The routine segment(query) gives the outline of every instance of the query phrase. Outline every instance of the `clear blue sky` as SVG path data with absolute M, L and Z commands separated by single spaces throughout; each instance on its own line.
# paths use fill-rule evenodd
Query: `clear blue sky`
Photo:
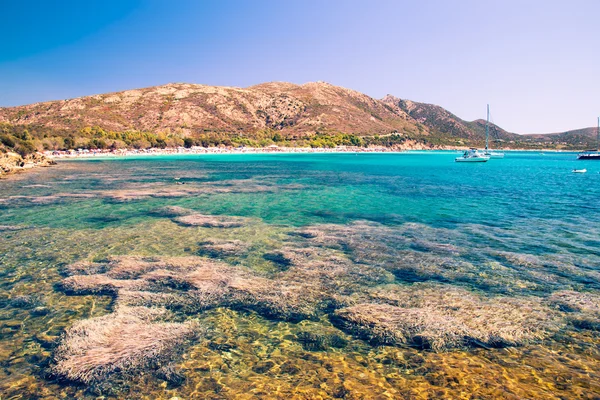
M 65 0 L 61 1 L 0 0 L 0 106 L 10 106 L 176 82 L 184 82 L 245 87 L 267 81 L 287 81 L 297 83 L 321 80 L 360 91 L 378 99 L 389 93 L 402 98 L 437 104 L 468 120 L 485 117 L 485 105 L 490 102 L 493 121 L 507 130 L 522 133 L 555 132 L 595 125 L 596 118 L 600 113 L 600 0 L 542 1 L 485 0 L 423 1 L 338 1 L 330 0 L 218 1 Z

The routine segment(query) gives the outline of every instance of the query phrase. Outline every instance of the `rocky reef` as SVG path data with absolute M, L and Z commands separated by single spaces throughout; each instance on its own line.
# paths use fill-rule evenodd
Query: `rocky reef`
M 236 228 L 246 225 L 250 218 L 237 217 L 233 216 L 219 216 L 202 214 L 195 211 L 178 206 L 166 206 L 151 211 L 152 216 L 171 218 L 175 222 L 184 226 L 197 226 L 211 228 Z
M 38 167 L 47 167 L 55 164 L 55 161 L 52 160 L 39 153 L 35 153 L 29 154 L 24 157 L 16 153 L 10 152 L 5 153 L 0 153 L 0 177 L 16 172 Z
M 93 383 L 106 379 L 112 372 L 131 373 L 164 363 L 164 359 L 173 356 L 173 351 L 198 332 L 198 325 L 194 320 L 202 311 L 217 307 L 254 311 L 267 317 L 291 321 L 317 318 L 328 303 L 328 295 L 319 291 L 317 285 L 301 284 L 293 279 L 272 280 L 245 269 L 199 257 L 165 258 L 130 257 L 112 257 L 101 262 L 78 262 L 65 268 L 65 272 L 72 275 L 64 279 L 61 285 L 62 290 L 70 294 L 100 294 L 113 296 L 115 312 L 106 316 L 82 321 L 67 330 L 53 357 L 52 373 L 61 378 L 84 383 Z M 175 322 L 183 317 L 186 322 Z
M 106 272 L 73 275 L 62 281 L 62 289 L 69 294 L 107 294 L 115 296 L 116 303 L 120 306 L 159 306 L 181 311 L 192 315 L 207 309 L 217 307 L 228 307 L 255 311 L 269 317 L 292 321 L 315 318 L 328 299 L 328 293 L 320 291 L 319 282 L 304 283 L 296 276 L 290 275 L 277 280 L 267 278 L 242 267 L 237 267 L 200 257 L 166 258 L 114 257 L 101 267 L 93 263 L 89 263 L 90 271 L 96 272 L 101 271 Z M 78 263 L 70 269 L 82 272 L 82 263 Z
M 518 346 L 542 339 L 563 327 L 564 323 L 559 315 L 543 305 L 539 298 L 486 297 L 477 295 L 463 289 L 447 285 L 431 284 L 416 284 L 411 286 L 392 286 L 376 290 L 370 294 L 373 302 L 358 304 L 335 311 L 332 320 L 335 324 L 377 344 L 408 345 L 423 349 L 444 350 L 455 348 L 476 347 L 492 348 L 497 347 Z
M 576 327 L 582 329 L 587 329 L 600 331 L 600 294 L 596 294 L 587 292 L 565 291 L 560 291 L 552 294 L 549 299 L 550 304 L 554 305 L 561 310 L 567 313 L 569 321 Z
M 140 184 L 133 188 L 130 185 L 126 188 L 102 191 L 97 194 L 108 201 L 119 203 L 151 198 L 178 198 L 213 194 L 236 193 L 274 193 L 281 190 L 298 190 L 304 187 L 296 184 L 276 185 L 272 183 L 247 179 L 241 179 L 239 180 L 226 180 L 205 182 L 200 185 L 196 183 L 188 183 L 184 180 L 178 180 L 166 183 L 150 184 Z
M 487 349 L 527 345 L 549 339 L 570 325 L 580 329 L 598 329 L 598 295 L 570 290 L 552 290 L 556 285 L 537 295 L 506 294 L 511 279 L 533 284 L 547 278 L 526 270 L 541 261 L 533 257 L 522 258 L 508 251 L 488 256 L 506 260 L 507 266 L 472 262 L 464 258 L 460 241 L 443 240 L 451 232 L 426 230 L 414 224 L 392 227 L 364 221 L 346 225 L 316 225 L 285 230 L 280 241 L 259 246 L 249 238 L 243 241 L 238 232 L 258 224 L 257 220 L 239 217 L 205 215 L 177 205 L 151 210 L 153 217 L 171 219 L 181 231 L 200 225 L 214 233 L 216 237 L 201 240 L 195 257 L 112 256 L 94 261 L 83 260 L 65 266 L 62 272 L 67 275 L 58 287 L 69 295 L 107 295 L 113 298 L 112 314 L 78 322 L 66 331 L 54 353 L 51 371 L 58 378 L 85 383 L 101 382 L 109 376 L 151 370 L 158 376 L 171 376 L 174 382 L 181 378 L 171 364 L 193 339 L 201 337 L 211 342 L 210 348 L 219 349 L 218 338 L 204 336 L 204 315 L 222 310 L 260 316 L 265 319 L 293 324 L 299 327 L 292 339 L 306 352 L 322 352 L 347 346 L 352 336 L 372 344 L 441 352 L 479 348 Z M 502 290 L 482 290 L 488 281 L 502 279 L 494 287 Z M 257 259 L 269 268 L 254 268 Z M 257 365 L 253 370 L 269 370 L 268 366 Z M 470 289 L 465 286 L 466 279 L 472 279 Z
M 5 199 L 0 199 L 0 202 L 16 206 L 26 206 L 34 204 L 54 204 L 77 199 L 85 200 L 92 198 L 101 198 L 105 203 L 117 204 L 154 199 L 179 199 L 189 197 L 223 194 L 274 193 L 280 191 L 295 191 L 305 187 L 297 184 L 289 184 L 277 185 L 267 182 L 259 182 L 250 179 L 211 181 L 200 184 L 193 182 L 184 185 L 185 181 L 178 181 L 165 177 L 163 181 L 150 183 L 142 183 L 118 180 L 114 183 L 112 178 L 102 178 L 101 176 L 96 179 L 106 180 L 115 185 L 115 189 L 93 190 L 87 190 L 74 193 L 67 193 L 61 192 L 39 196 L 15 196 Z M 153 210 L 150 214 L 157 217 L 185 217 L 198 212 L 177 206 L 165 206 Z M 53 164 L 54 160 L 46 159 L 49 164 Z M 194 221 L 194 217 L 190 217 L 189 221 Z M 188 218 L 182 218 L 184 224 Z
M 116 311 L 108 315 L 77 322 L 65 332 L 59 345 L 54 352 L 54 359 L 50 369 L 51 373 L 59 379 L 79 382 L 94 386 L 115 378 L 114 374 L 125 376 L 137 373 L 147 369 L 158 370 L 161 365 L 167 364 L 181 351 L 184 343 L 194 338 L 200 331 L 198 324 L 192 321 L 182 323 L 172 322 L 162 322 L 168 312 L 163 309 L 140 307 L 119 307 Z
M 355 263 L 380 266 L 393 274 L 398 281 L 407 283 L 420 282 L 435 282 L 474 287 L 488 292 L 507 295 L 526 294 L 548 295 L 555 291 L 573 288 L 573 282 L 579 282 L 593 288 L 600 289 L 600 274 L 593 269 L 582 267 L 575 260 L 562 258 L 559 252 L 543 259 L 537 256 L 520 254 L 509 250 L 501 251 L 482 245 L 474 245 L 469 238 L 474 234 L 484 236 L 486 242 L 502 242 L 502 238 L 506 233 L 490 227 L 484 230 L 479 226 L 467 225 L 459 230 L 433 228 L 422 224 L 408 223 L 395 227 L 369 221 L 356 221 L 346 225 L 330 224 L 307 226 L 294 234 L 306 239 L 310 245 L 342 251 Z M 534 243 L 535 247 L 547 246 L 547 243 Z
M 226 217 L 207 215 L 197 213 L 187 215 L 178 217 L 173 220 L 181 225 L 190 226 L 194 226 L 218 228 L 234 228 L 243 226 L 245 218 L 225 216 Z
M 200 255 L 205 255 L 209 257 L 216 258 L 239 256 L 246 253 L 250 247 L 246 242 L 239 240 L 208 239 L 199 243 L 199 251 Z

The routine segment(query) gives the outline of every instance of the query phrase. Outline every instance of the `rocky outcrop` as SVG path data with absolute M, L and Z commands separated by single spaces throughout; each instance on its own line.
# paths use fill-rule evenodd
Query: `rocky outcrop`
M 0 153 L 0 177 L 11 173 L 37 167 L 47 167 L 56 163 L 52 160 L 39 153 L 34 153 L 23 157 L 16 153 L 8 152 L 6 153 Z

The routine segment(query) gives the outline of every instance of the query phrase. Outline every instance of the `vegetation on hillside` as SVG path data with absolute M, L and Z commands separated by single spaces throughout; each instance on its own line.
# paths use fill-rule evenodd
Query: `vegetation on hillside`
M 55 129 L 38 125 L 13 125 L 5 123 L 0 123 L 0 138 L 1 148 L 19 153 L 23 156 L 37 151 L 52 150 L 86 149 L 151 148 L 175 147 L 184 145 L 184 139 L 179 135 L 173 134 L 133 131 L 118 132 L 105 130 L 99 127 L 88 127 L 75 131 L 63 129 Z
M 183 146 L 188 148 L 195 146 L 210 147 L 223 146 L 266 147 L 272 145 L 287 147 L 333 148 L 339 146 L 349 146 L 364 147 L 373 145 L 390 147 L 400 145 L 409 140 L 425 144 L 430 143 L 422 138 L 407 134 L 399 134 L 364 136 L 333 131 L 326 131 L 304 136 L 286 136 L 277 130 L 267 129 L 242 134 L 227 132 L 203 132 L 185 137 L 181 134 L 132 131 L 119 132 L 106 130 L 98 126 L 86 127 L 76 131 L 55 129 L 33 125 L 14 125 L 0 122 L 0 149 L 14 151 L 24 156 L 36 151 L 55 150 L 86 149 L 93 150 L 131 148 L 139 149 L 175 147 Z
M 384 135 L 361 136 L 332 130 L 318 131 L 310 135 L 286 135 L 277 130 L 265 129 L 244 133 L 222 131 L 193 133 L 186 136 L 180 133 L 148 132 L 131 130 L 122 132 L 107 130 L 97 126 L 83 128 L 78 130 L 56 129 L 38 125 L 14 125 L 0 122 L 0 152 L 14 151 L 24 157 L 37 151 L 82 149 L 95 150 L 138 149 L 199 146 L 204 147 L 265 147 L 273 145 L 284 147 L 334 148 L 338 146 L 349 146 L 362 147 L 377 146 L 392 147 L 401 146 L 408 141 L 425 147 L 458 146 L 473 146 L 480 147 L 484 145 L 483 137 L 459 137 L 432 128 L 427 135 L 410 132 L 396 132 Z M 578 149 L 591 146 L 593 141 L 590 137 L 583 135 L 568 136 L 564 134 L 556 137 L 554 142 L 546 137 L 537 137 L 517 136 L 517 140 L 505 140 L 492 137 L 490 146 L 494 148 L 547 148 Z
M 235 146 L 262 147 L 268 146 L 329 148 L 339 146 L 381 146 L 394 147 L 408 144 L 423 147 L 483 147 L 485 139 L 485 120 L 465 121 L 439 106 L 400 99 L 389 95 L 380 101 L 358 92 L 321 82 L 299 85 L 277 82 L 243 88 L 183 84 L 173 84 L 114 93 L 0 109 L 0 152 L 14 151 L 22 155 L 44 150 L 142 148 Z M 595 146 L 595 135 L 588 129 L 549 135 L 518 135 L 491 124 L 490 146 L 494 148 L 551 148 L 573 150 Z
M 24 156 L 32 153 L 36 151 L 36 143 L 31 135 L 30 130 L 23 126 L 14 126 L 7 124 L 0 124 L 0 152 L 4 153 L 8 151 L 12 151 Z

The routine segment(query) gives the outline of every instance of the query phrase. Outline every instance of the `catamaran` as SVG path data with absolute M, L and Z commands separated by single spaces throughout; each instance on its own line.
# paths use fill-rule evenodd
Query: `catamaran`
M 462 153 L 464 154 L 460 157 L 455 158 L 455 162 L 487 162 L 490 158 L 491 157 L 485 155 L 478 150 L 474 148 L 472 148 Z
M 587 150 L 579 154 L 578 157 L 579 160 L 600 160 L 600 117 L 598 117 L 597 138 L 597 143 L 596 150 Z
M 504 158 L 504 153 L 502 152 L 495 152 L 489 149 L 488 145 L 489 141 L 489 103 L 487 106 L 487 114 L 486 127 L 485 125 L 486 131 L 486 135 L 485 148 L 483 154 L 488 157 L 491 158 Z

